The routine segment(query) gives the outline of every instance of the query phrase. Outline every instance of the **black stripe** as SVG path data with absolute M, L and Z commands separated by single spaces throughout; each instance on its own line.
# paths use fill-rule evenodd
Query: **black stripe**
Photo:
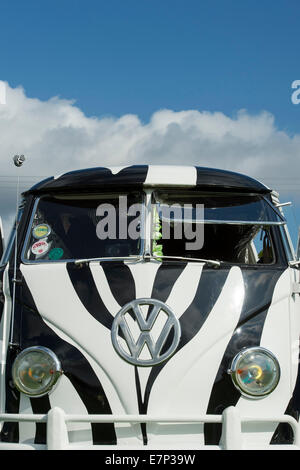
M 229 270 L 213 270 L 203 268 L 202 273 L 196 293 L 194 298 L 187 310 L 183 314 L 180 319 L 181 329 L 182 333 L 179 345 L 175 354 L 170 360 L 176 360 L 176 353 L 195 337 L 194 336 L 198 333 L 213 307 L 219 296 L 222 290 L 227 277 Z M 153 367 L 150 373 L 146 387 L 144 401 L 144 409 L 147 410 L 152 387 L 157 377 L 165 365 L 168 361 Z M 184 291 L 182 295 L 186 294 Z
M 5 411 L 8 413 L 19 413 L 20 393 L 14 388 L 12 377 L 12 365 L 19 351 L 19 347 L 9 347 L 8 345 L 7 350 L 6 364 L 5 371 Z M 12 342 L 18 344 L 20 339 L 20 322 L 22 309 L 19 301 L 21 288 L 20 284 L 16 284 L 16 298 L 14 316 L 14 325 L 10 325 L 9 338 L 12 338 Z M 4 424 L 1 433 L 1 441 L 10 442 L 19 442 L 19 422 L 9 422 Z M 9 295 L 12 300 L 13 285 L 12 281 L 13 275 L 13 270 L 11 267 L 8 272 L 9 288 L 10 292 Z M 18 269 L 16 278 L 20 279 L 20 273 Z
M 5 372 L 5 412 L 15 414 L 19 413 L 20 397 L 20 393 L 14 388 L 12 380 L 12 374 L 11 374 L 13 362 L 18 351 L 8 348 L 7 353 Z M 1 442 L 10 442 L 19 443 L 19 422 L 4 422 L 1 432 L 0 437 Z
M 102 262 L 101 265 L 104 271 L 108 284 L 113 295 L 116 300 L 121 307 L 128 303 L 136 298 L 136 293 L 134 279 L 130 270 L 128 266 L 123 263 L 125 262 Z
M 147 177 L 148 169 L 148 165 L 133 165 L 122 169 L 114 175 L 109 168 L 102 167 L 76 170 L 66 173 L 55 179 L 52 177 L 40 182 L 28 191 L 24 193 L 26 195 L 31 193 L 66 191 L 92 191 L 90 190 L 104 191 L 108 189 L 115 189 L 119 192 L 123 188 L 128 188 L 131 190 L 141 188 Z
M 266 268 L 259 270 L 255 269 L 242 269 L 242 273 L 245 287 L 245 296 L 240 318 L 233 334 L 228 344 L 219 367 L 212 390 L 207 410 L 207 414 L 220 414 L 229 406 L 235 406 L 241 395 L 238 390 L 234 387 L 231 379 L 227 371 L 234 357 L 242 348 L 247 347 L 259 346 L 263 328 L 267 314 L 272 298 L 275 286 L 283 271 L 282 269 Z M 205 438 L 205 444 L 218 445 L 221 437 L 221 425 L 215 424 L 205 424 L 204 428 Z
M 176 281 L 182 273 L 188 263 L 175 263 L 163 262 L 159 267 L 157 272 L 155 278 L 151 295 L 151 298 L 159 300 L 165 303 L 169 296 Z M 135 371 L 136 389 L 139 411 L 140 414 L 147 414 L 147 408 L 148 400 L 143 399 L 141 389 L 139 376 L 139 372 L 137 367 L 135 367 Z M 147 437 L 146 424 L 142 423 L 141 428 L 142 431 L 144 444 L 148 443 L 147 442 Z M 146 387 L 146 389 L 149 397 L 150 389 L 148 392 Z M 153 381 L 150 388 L 152 387 L 154 380 Z
M 226 191 L 235 191 L 239 192 L 252 193 L 252 192 L 266 194 L 270 193 L 271 190 L 258 181 L 248 176 L 234 172 L 220 169 L 216 169 L 201 167 L 196 167 L 197 175 L 197 188 L 205 190 Z
M 114 318 L 108 310 L 102 300 L 97 288 L 90 269 L 89 266 L 78 267 L 72 263 L 67 263 L 67 270 L 75 291 L 86 310 L 98 321 L 104 326 L 110 330 L 114 319 Z
M 226 281 L 230 269 L 225 269 L 217 271 L 215 270 L 203 268 L 202 274 L 200 280 L 196 294 L 193 302 L 180 318 L 180 322 L 182 329 L 182 336 L 177 351 L 181 349 L 185 345 L 198 333 L 214 306 L 217 300 L 220 295 Z
M 30 399 L 32 410 L 34 414 L 47 414 L 48 412 L 51 408 L 49 398 L 49 396 L 47 395 L 42 397 L 36 398 L 32 398 Z M 35 444 L 45 444 L 46 442 L 46 432 L 47 424 L 45 423 L 36 423 L 36 428 L 35 441 L 34 439 Z
M 135 377 L 137 396 L 138 404 L 139 414 L 145 414 L 142 397 L 142 394 L 140 380 L 137 366 L 133 366 L 135 367 Z M 145 446 L 146 445 L 148 440 L 147 438 L 146 423 L 141 423 L 141 430 L 143 438 L 143 442 Z
M 151 298 L 166 302 L 173 288 L 175 283 L 186 267 L 187 263 L 181 263 L 177 264 L 173 263 L 163 262 L 157 271 L 152 291 Z
M 61 362 L 64 373 L 69 379 L 81 398 L 89 414 L 112 414 L 110 406 L 104 390 L 99 380 L 91 366 L 82 353 L 73 346 L 56 335 L 53 330 L 46 325 L 42 318 L 38 313 L 30 291 L 24 279 L 23 286 L 23 297 L 24 303 L 22 327 L 22 349 L 31 346 L 39 345 L 47 347 L 55 353 Z M 116 437 L 114 424 L 110 423 L 104 424 L 99 423 L 92 424 L 93 444 L 116 444 Z M 47 412 L 46 399 L 35 402 L 34 412 L 41 413 Z M 36 439 L 40 442 L 46 438 L 43 434 L 44 430 L 40 427 L 37 431 Z M 50 410 L 50 402 L 48 406 Z

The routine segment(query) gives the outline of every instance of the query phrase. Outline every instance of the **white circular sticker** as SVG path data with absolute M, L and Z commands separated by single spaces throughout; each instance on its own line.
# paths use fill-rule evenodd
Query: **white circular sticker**
M 38 255 L 45 254 L 49 250 L 49 246 L 47 242 L 45 240 L 41 240 L 36 242 L 32 245 L 31 250 L 33 254 Z

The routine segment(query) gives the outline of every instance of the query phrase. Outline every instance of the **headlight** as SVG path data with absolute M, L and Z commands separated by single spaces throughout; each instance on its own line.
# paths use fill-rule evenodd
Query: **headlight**
M 12 371 L 13 380 L 16 387 L 19 391 L 32 397 L 39 397 L 44 395 L 51 391 L 62 373 L 61 365 L 56 355 L 52 351 L 47 348 L 38 346 L 25 349 L 17 356 L 13 364 Z
M 240 390 L 243 395 L 254 398 L 259 398 L 270 394 L 276 387 L 279 381 L 280 375 L 280 367 L 278 362 L 274 355 L 269 351 L 260 347 L 254 347 L 243 350 L 237 354 L 233 360 L 230 371 L 228 371 L 231 375 L 232 380 L 235 386 Z

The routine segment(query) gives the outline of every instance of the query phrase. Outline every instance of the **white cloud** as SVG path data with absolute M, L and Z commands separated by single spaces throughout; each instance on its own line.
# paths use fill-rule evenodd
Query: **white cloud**
M 12 88 L 6 82 L 6 105 L 0 105 L 0 176 L 21 174 L 22 183 L 31 175 L 49 176 L 80 168 L 99 166 L 122 166 L 135 163 L 164 164 L 194 164 L 222 168 L 245 173 L 257 177 L 270 183 L 272 179 L 300 175 L 300 135 L 291 136 L 277 129 L 272 115 L 264 111 L 256 115 L 251 115 L 245 111 L 241 111 L 234 117 L 227 116 L 221 112 L 212 112 L 193 110 L 175 112 L 171 110 L 159 110 L 153 115 L 148 123 L 143 123 L 136 115 L 125 115 L 119 118 L 109 117 L 87 117 L 73 102 L 56 97 L 46 101 L 27 97 L 22 87 Z M 2 184 L 0 208 L 6 217 L 14 204 L 13 184 L 7 183 L 7 179 L 0 178 L 0 185 L 5 180 L 9 190 Z M 26 157 L 26 162 L 21 169 L 14 168 L 12 161 L 13 155 L 23 153 Z

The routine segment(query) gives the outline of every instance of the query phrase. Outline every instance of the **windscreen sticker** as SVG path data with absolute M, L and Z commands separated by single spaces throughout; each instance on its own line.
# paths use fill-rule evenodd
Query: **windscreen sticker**
M 40 224 L 33 228 L 32 234 L 35 239 L 41 239 L 47 237 L 51 232 L 51 228 L 49 225 L 45 224 Z
M 41 240 L 34 243 L 31 248 L 32 253 L 36 255 L 39 255 L 47 253 L 49 249 L 49 245 L 45 240 Z
M 56 260 L 61 259 L 64 253 L 63 249 L 61 248 L 53 248 L 49 253 L 49 259 L 54 260 Z

